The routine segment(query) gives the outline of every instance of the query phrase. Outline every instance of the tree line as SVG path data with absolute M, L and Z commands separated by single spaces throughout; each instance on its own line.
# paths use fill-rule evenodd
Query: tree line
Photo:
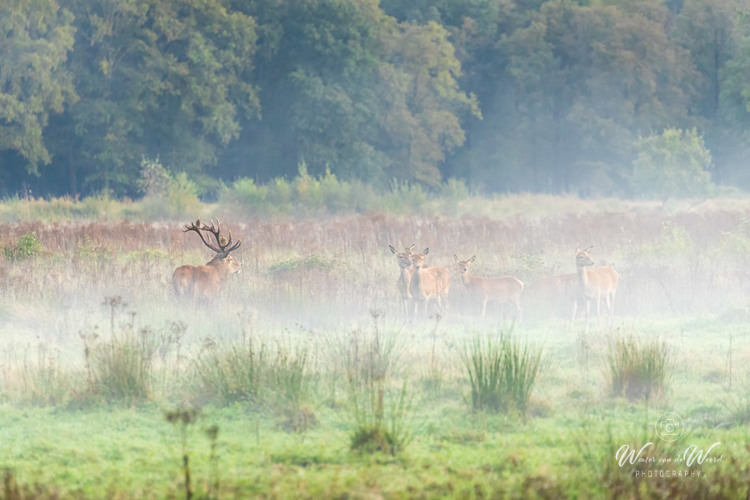
M 434 187 L 453 177 L 482 192 L 527 191 L 584 195 L 661 196 L 672 193 L 705 194 L 714 184 L 750 188 L 750 171 L 744 167 L 750 151 L 750 0 L 5 0 L 0 5 L 0 195 L 11 196 L 31 189 L 34 195 L 83 195 L 99 192 L 135 197 L 141 192 L 143 160 L 156 159 L 173 174 L 184 173 L 209 197 L 224 183 L 245 177 L 261 183 L 298 174 L 299 164 L 315 176 L 330 174 L 387 189 L 395 181 Z

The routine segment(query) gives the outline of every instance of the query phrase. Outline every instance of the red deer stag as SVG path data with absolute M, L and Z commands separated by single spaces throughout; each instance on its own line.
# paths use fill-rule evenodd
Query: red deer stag
M 408 311 L 408 307 L 411 297 L 409 288 L 412 275 L 414 273 L 414 269 L 412 265 L 411 256 L 412 251 L 415 245 L 413 243 L 410 247 L 406 248 L 404 252 L 399 252 L 390 244 L 389 248 L 393 254 L 397 257 L 400 269 L 400 274 L 397 282 L 397 286 L 401 296 L 401 311 L 406 315 Z
M 429 248 L 425 248 L 422 253 L 411 254 L 411 259 L 414 269 L 411 277 L 409 289 L 412 298 L 414 302 L 414 311 L 416 315 L 420 302 L 424 302 L 424 315 L 427 316 L 429 301 L 434 298 L 440 311 L 444 311 L 445 307 L 444 300 L 449 291 L 450 285 L 450 273 L 446 268 L 437 266 L 431 267 L 425 267 L 424 260 L 429 253 Z
M 574 305 L 572 322 L 575 318 L 579 300 L 583 301 L 585 308 L 585 330 L 588 325 L 589 314 L 591 301 L 596 301 L 597 320 L 600 324 L 600 313 L 601 299 L 604 298 L 609 312 L 609 325 L 611 326 L 613 319 L 613 311 L 616 292 L 619 280 L 619 275 L 613 268 L 606 266 L 589 269 L 585 268 L 595 265 L 589 253 L 593 246 L 583 250 L 576 248 L 576 262 L 579 286 L 578 291 L 578 298 Z
M 524 286 L 520 280 L 512 276 L 492 277 L 480 277 L 471 275 L 469 267 L 475 260 L 477 256 L 473 256 L 467 260 L 461 260 L 454 254 L 454 260 L 457 264 L 461 279 L 468 292 L 481 300 L 481 316 L 485 317 L 487 302 L 490 300 L 496 300 L 502 304 L 509 302 L 515 306 L 519 323 L 522 319 L 522 311 L 520 301 L 521 296 Z
M 216 295 L 230 274 L 236 273 L 241 270 L 241 264 L 229 254 L 241 246 L 241 241 L 232 244 L 232 235 L 230 229 L 228 240 L 221 235 L 220 223 L 217 218 L 216 228 L 212 221 L 210 226 L 203 224 L 198 220 L 194 223 L 185 226 L 183 232 L 196 231 L 204 245 L 217 253 L 206 265 L 199 266 L 185 265 L 178 267 L 173 273 L 173 284 L 175 292 L 178 297 L 191 297 L 196 300 L 206 301 Z M 209 242 L 203 235 L 202 231 L 209 232 L 215 236 L 216 246 Z

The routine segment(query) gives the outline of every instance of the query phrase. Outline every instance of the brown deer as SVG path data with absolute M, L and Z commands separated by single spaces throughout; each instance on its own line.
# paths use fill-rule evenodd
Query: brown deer
M 185 226 L 183 232 L 196 231 L 204 245 L 217 253 L 206 265 L 199 266 L 185 265 L 178 267 L 173 273 L 173 284 L 176 295 L 180 297 L 191 297 L 196 300 L 206 301 L 216 295 L 223 284 L 231 274 L 240 272 L 242 265 L 229 254 L 240 247 L 241 241 L 232 244 L 232 235 L 230 229 L 228 241 L 221 233 L 221 227 L 217 218 L 216 227 L 212 221 L 210 226 L 201 223 L 199 218 L 195 223 Z M 216 241 L 215 246 L 204 238 L 202 231 L 212 233 Z
M 427 316 L 429 301 L 434 298 L 440 311 L 445 311 L 445 299 L 449 291 L 450 285 L 450 273 L 446 268 L 437 266 L 430 267 L 426 267 L 424 261 L 425 257 L 429 254 L 429 248 L 425 248 L 421 253 L 411 254 L 411 259 L 414 269 L 411 277 L 409 289 L 411 297 L 414 302 L 414 311 L 416 315 L 420 302 L 424 302 L 424 315 Z
M 461 260 L 454 254 L 454 260 L 457 264 L 462 283 L 470 293 L 482 300 L 481 309 L 481 316 L 484 317 L 486 313 L 486 305 L 489 300 L 496 300 L 503 304 L 509 302 L 515 306 L 517 313 L 517 317 L 520 323 L 522 317 L 522 311 L 520 301 L 521 296 L 524 286 L 520 280 L 512 276 L 492 277 L 483 277 L 473 276 L 470 272 L 470 264 L 475 261 L 476 256 L 473 256 L 467 260 Z
M 406 248 L 404 252 L 399 252 L 390 244 L 389 248 L 393 254 L 397 257 L 400 269 L 400 274 L 396 284 L 401 296 L 401 311 L 406 315 L 408 311 L 408 307 L 411 297 L 410 290 L 409 290 L 411 278 L 414 272 L 411 259 L 412 251 L 415 245 L 413 243 L 410 247 Z
M 576 263 L 578 278 L 578 297 L 574 304 L 572 321 L 575 320 L 579 300 L 585 305 L 585 330 L 588 324 L 591 301 L 596 301 L 597 320 L 600 325 L 600 317 L 601 299 L 604 298 L 609 312 L 609 325 L 611 326 L 613 319 L 613 311 L 616 293 L 620 275 L 611 267 L 605 266 L 590 269 L 586 268 L 595 265 L 588 252 L 594 247 L 590 246 L 586 250 L 576 249 Z

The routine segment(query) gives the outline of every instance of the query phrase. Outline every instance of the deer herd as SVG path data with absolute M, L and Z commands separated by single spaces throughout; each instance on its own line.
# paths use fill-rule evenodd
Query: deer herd
M 182 232 L 196 232 L 204 245 L 216 253 L 207 264 L 201 266 L 183 265 L 174 270 L 172 281 L 175 295 L 181 298 L 190 298 L 197 302 L 209 302 L 222 288 L 230 275 L 241 272 L 242 266 L 231 254 L 241 246 L 241 240 L 233 241 L 231 229 L 226 239 L 221 233 L 221 226 L 218 220 L 207 225 L 199 220 L 186 226 Z M 397 285 L 400 296 L 401 313 L 413 318 L 420 314 L 427 316 L 430 302 L 434 300 L 437 311 L 445 311 L 453 273 L 448 268 L 440 266 L 427 266 L 425 261 L 430 252 L 429 247 L 415 254 L 413 244 L 400 252 L 390 244 L 389 249 L 397 258 L 399 269 Z M 589 247 L 584 250 L 577 248 L 575 254 L 577 274 L 558 275 L 538 282 L 547 281 L 560 292 L 565 288 L 574 289 L 572 321 L 576 316 L 580 305 L 585 312 L 585 329 L 588 325 L 591 306 L 594 302 L 598 322 L 601 314 L 601 302 L 605 302 L 611 326 L 613 319 L 615 298 L 620 276 L 611 266 L 595 267 L 589 251 L 594 247 Z M 454 254 L 455 266 L 467 297 L 477 306 L 482 317 L 486 316 L 487 302 L 492 301 L 513 307 L 517 322 L 522 320 L 521 299 L 525 284 L 514 276 L 488 277 L 475 275 L 469 270 L 477 256 L 462 260 Z M 211 242 L 209 234 L 214 236 L 215 244 Z
M 449 270 L 439 266 L 429 267 L 425 265 L 425 258 L 429 253 L 429 247 L 418 253 L 413 253 L 414 244 L 401 252 L 390 244 L 389 248 L 398 260 L 400 273 L 397 283 L 401 298 L 402 312 L 416 317 L 421 308 L 426 317 L 430 299 L 435 299 L 438 310 L 443 311 L 450 286 L 451 274 Z M 590 309 L 593 301 L 596 308 L 597 321 L 600 321 L 602 299 L 605 303 L 609 316 L 609 325 L 612 326 L 615 297 L 620 276 L 612 267 L 606 266 L 590 268 L 594 263 L 589 254 L 593 246 L 583 250 L 577 247 L 575 255 L 577 274 L 554 276 L 548 282 L 561 293 L 575 279 L 572 319 L 574 321 L 580 304 L 585 310 L 585 324 L 584 329 L 588 327 Z M 523 282 L 514 276 L 486 277 L 474 275 L 470 270 L 470 266 L 476 259 L 475 255 L 464 261 L 455 255 L 453 257 L 461 282 L 471 301 L 476 301 L 482 317 L 486 315 L 487 303 L 491 300 L 503 305 L 508 304 L 514 308 L 517 321 L 522 321 L 522 312 L 521 299 L 524 286 Z

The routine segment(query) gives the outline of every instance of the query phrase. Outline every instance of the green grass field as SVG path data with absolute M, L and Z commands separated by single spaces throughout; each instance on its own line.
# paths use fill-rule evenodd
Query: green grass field
M 207 206 L 204 220 L 215 212 L 243 243 L 238 256 L 244 266 L 210 305 L 176 301 L 170 286 L 171 272 L 182 263 L 202 264 L 211 257 L 195 235 L 179 231 L 185 222 L 137 222 L 72 218 L 47 222 L 30 216 L 40 207 L 25 206 L 24 216 L 0 226 L 0 385 L 1 466 L 6 472 L 0 498 L 375 498 L 747 498 L 750 486 L 750 339 L 745 256 L 750 244 L 747 202 L 720 200 L 700 207 L 632 205 L 539 197 L 533 214 L 499 211 L 500 215 L 409 215 L 369 214 L 306 219 L 247 220 Z M 454 279 L 447 311 L 411 321 L 400 314 L 396 284 L 398 266 L 387 245 L 402 247 L 430 248 L 430 263 L 450 267 L 454 256 L 477 255 L 476 273 L 487 275 L 513 274 L 528 285 L 522 324 L 512 324 L 508 309 L 491 302 L 486 318 L 479 318 L 479 304 Z M 595 245 L 596 259 L 615 266 L 621 276 L 613 328 L 594 320 L 586 332 L 580 316 L 570 325 L 571 304 L 559 290 L 533 287 L 553 275 L 575 272 L 574 248 Z M 476 388 L 476 359 L 491 365 L 492 345 L 499 346 L 499 376 L 487 369 L 488 387 Z M 535 377 L 520 380 L 525 352 L 542 356 Z M 619 463 L 625 445 L 637 451 L 649 443 L 637 459 Z M 519 351 L 492 344 L 503 334 Z M 7 221 L 21 209 L 6 205 L 0 209 Z M 681 422 L 659 420 L 664 413 L 675 413 Z M 529 400 L 513 399 L 527 387 Z M 626 381 L 618 390 L 612 377 Z

